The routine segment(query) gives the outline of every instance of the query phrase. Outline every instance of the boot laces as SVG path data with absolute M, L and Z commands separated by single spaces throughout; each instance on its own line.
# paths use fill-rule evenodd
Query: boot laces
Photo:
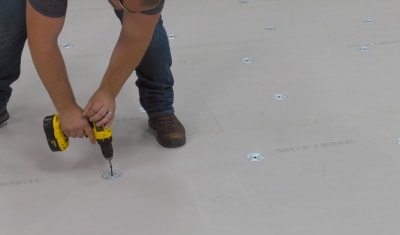
M 164 115 L 162 116 L 161 116 L 157 118 L 159 122 L 160 126 L 161 126 L 165 128 L 171 128 L 177 124 L 176 120 L 173 115 Z

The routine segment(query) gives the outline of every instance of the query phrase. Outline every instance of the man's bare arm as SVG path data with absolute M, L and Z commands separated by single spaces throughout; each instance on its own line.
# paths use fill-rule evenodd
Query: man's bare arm
M 87 121 L 82 114 L 82 110 L 76 103 L 72 89 L 68 79 L 67 73 L 64 61 L 58 46 L 58 37 L 64 25 L 65 17 L 53 18 L 47 17 L 39 13 L 30 4 L 27 0 L 27 20 L 28 42 L 34 64 L 40 77 L 50 96 L 59 114 L 62 127 L 67 136 L 76 137 L 82 137 L 86 134 L 93 143 L 94 139 L 93 134 Z
M 112 115 L 106 115 L 107 112 L 115 112 L 115 98 L 128 78 L 137 67 L 141 61 L 151 41 L 155 26 L 161 14 L 150 15 L 126 13 L 124 15 L 123 24 L 119 38 L 111 56 L 109 64 L 99 88 L 87 105 L 84 114 L 88 116 L 90 120 L 97 121 L 99 125 L 105 125 L 110 126 L 112 121 Z

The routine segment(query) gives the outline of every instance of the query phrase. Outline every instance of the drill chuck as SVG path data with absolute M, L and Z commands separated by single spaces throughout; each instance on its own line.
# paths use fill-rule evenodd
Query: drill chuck
M 113 158 L 113 150 L 112 141 L 112 137 L 109 138 L 104 140 L 97 140 L 98 144 L 100 145 L 101 151 L 105 159 L 110 160 Z

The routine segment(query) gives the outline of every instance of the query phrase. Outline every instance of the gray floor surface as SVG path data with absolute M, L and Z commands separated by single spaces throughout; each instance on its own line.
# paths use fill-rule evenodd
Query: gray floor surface
M 91 146 L 87 140 L 71 139 L 68 151 L 54 154 L 48 148 L 42 127 L 43 117 L 56 112 L 34 69 L 27 48 L 24 53 L 21 78 L 14 86 L 14 93 L 9 106 L 11 117 L 7 127 L 0 129 L 1 162 L 0 167 L 0 230 L 3 235 L 44 234 L 68 235 L 73 234 L 91 235 L 121 234 L 216 235 L 255 234 L 282 235 L 398 235 L 400 231 L 400 147 L 399 69 L 400 50 L 400 1 L 390 0 L 317 1 L 257 0 L 180 1 L 167 0 L 163 15 L 170 40 L 174 63 L 176 112 L 187 128 L 187 143 L 183 148 L 167 149 L 159 146 L 148 126 L 146 114 L 141 112 L 134 76 L 127 82 L 117 100 L 117 114 L 113 127 L 115 168 L 124 174 L 119 180 L 105 181 L 100 175 L 109 168 L 97 145 Z M 70 1 L 67 20 L 59 42 L 73 47 L 62 49 L 78 102 L 84 106 L 101 79 L 119 30 L 119 23 L 106 1 L 81 0 Z M 250 153 L 258 153 L 261 159 L 246 158 Z

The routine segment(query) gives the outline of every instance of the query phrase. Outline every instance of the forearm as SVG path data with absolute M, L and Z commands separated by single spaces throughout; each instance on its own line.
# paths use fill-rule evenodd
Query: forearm
M 116 97 L 124 84 L 131 74 L 137 67 L 141 61 L 150 43 L 156 22 L 159 18 L 159 15 L 148 17 L 150 16 L 143 16 L 139 14 L 126 14 L 121 32 L 118 40 L 110 59 L 109 64 L 99 88 L 108 92 L 114 97 Z
M 32 58 L 40 78 L 44 85 L 55 107 L 60 114 L 67 110 L 71 108 L 76 107 L 76 103 L 68 78 L 67 73 L 63 59 L 60 51 L 58 47 L 57 43 L 53 43 L 45 45 L 41 41 L 40 43 L 33 39 L 29 40 L 29 42 Z
M 100 85 L 100 89 L 104 89 L 111 93 L 112 97 L 116 97 L 124 84 L 129 77 L 139 64 L 148 46 L 148 42 L 138 41 L 129 41 L 125 39 L 120 38 L 117 43 L 112 54 L 108 67 L 105 73 L 102 81 Z
M 34 10 L 28 0 L 27 7 L 27 20 L 28 42 L 34 64 L 40 77 L 50 96 L 58 112 L 62 113 L 66 110 L 68 110 L 76 105 L 73 93 L 69 83 L 65 66 L 57 41 L 59 33 L 60 33 L 64 25 L 65 17 L 53 18 L 47 17 Z

